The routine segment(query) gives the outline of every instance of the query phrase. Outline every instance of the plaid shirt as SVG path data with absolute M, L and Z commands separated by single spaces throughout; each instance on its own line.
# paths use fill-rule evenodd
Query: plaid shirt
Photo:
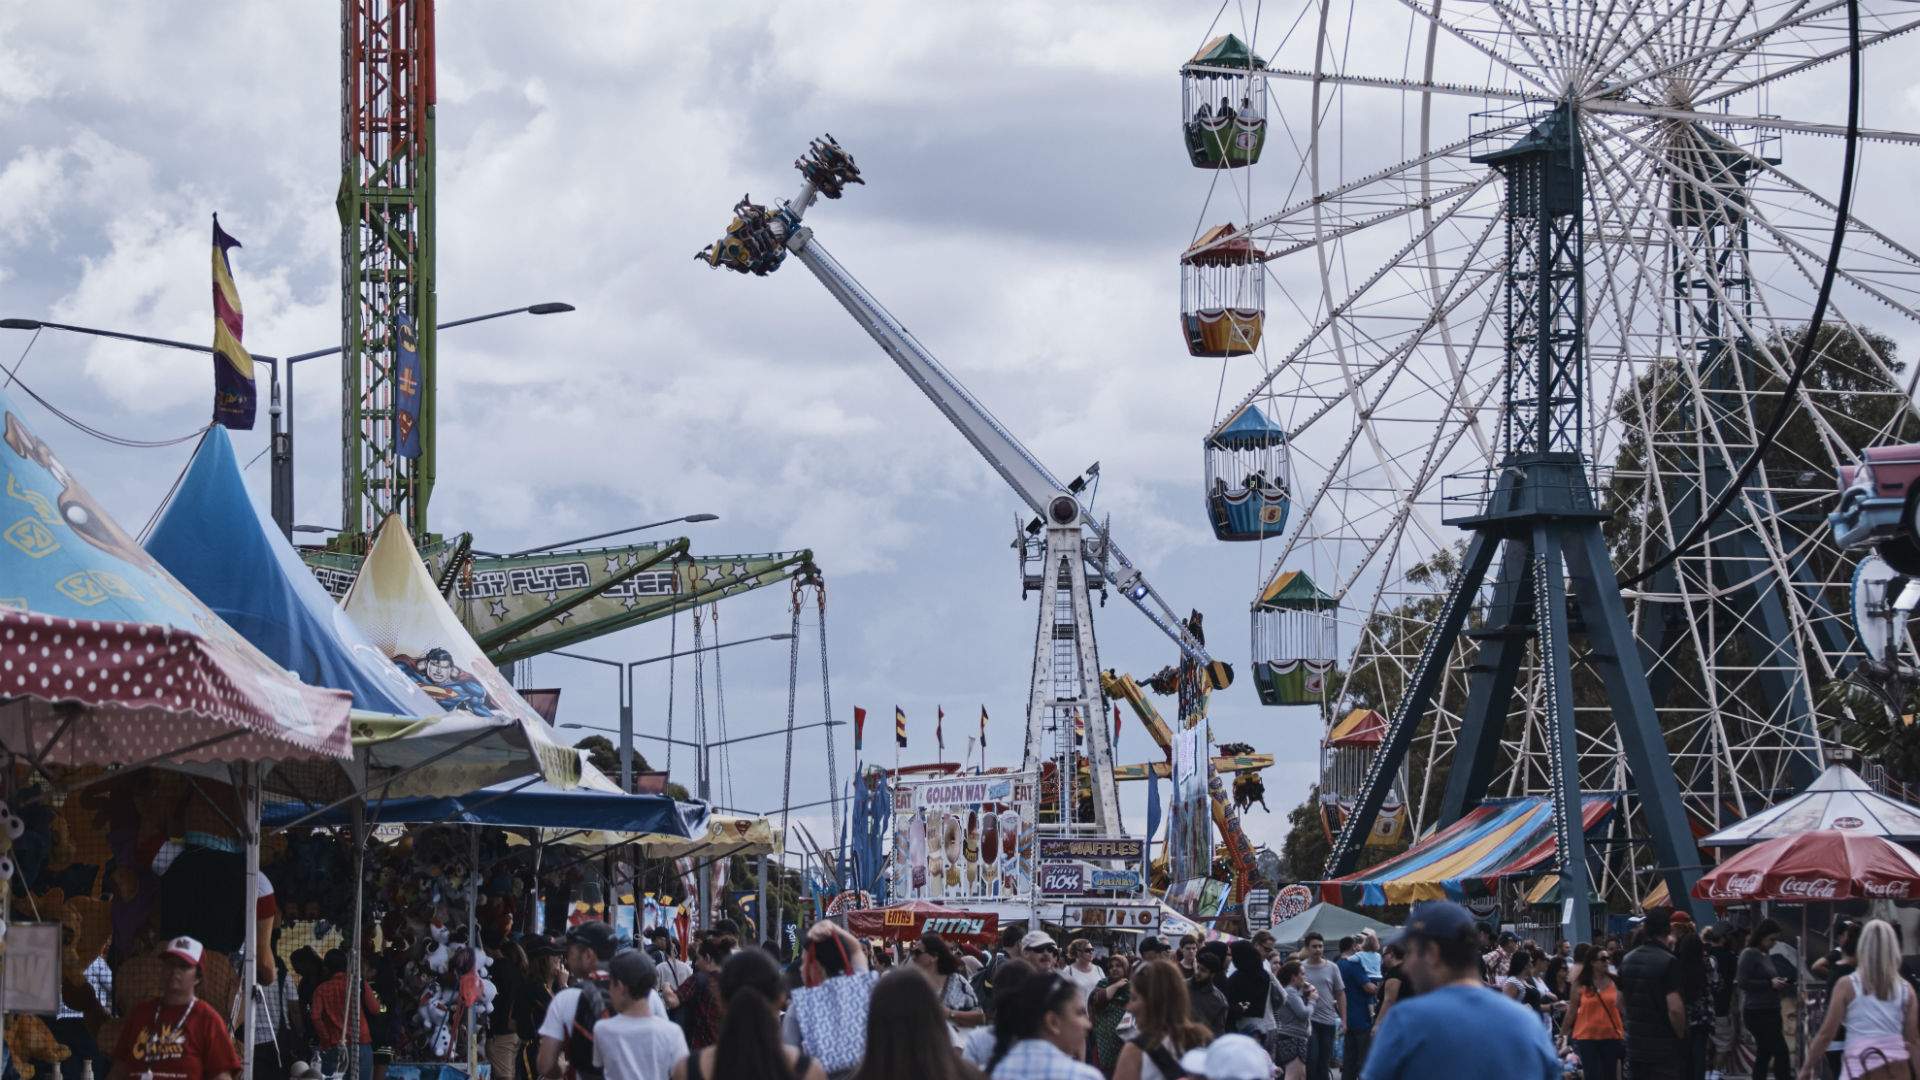
M 1015 1044 L 992 1072 L 992 1080 L 1102 1080 L 1101 1074 L 1096 1068 L 1075 1060 L 1045 1039 L 1028 1039 Z

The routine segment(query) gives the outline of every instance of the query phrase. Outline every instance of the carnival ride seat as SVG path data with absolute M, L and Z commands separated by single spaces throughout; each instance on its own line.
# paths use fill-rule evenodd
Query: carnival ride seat
M 1283 535 L 1289 514 L 1288 450 L 1284 431 L 1272 422 L 1254 405 L 1250 404 L 1219 433 L 1208 438 L 1204 444 L 1207 515 L 1217 538 L 1224 541 L 1255 541 Z
M 1253 243 L 1251 236 L 1226 223 L 1209 229 L 1181 257 L 1182 297 L 1182 330 L 1190 354 L 1197 357 L 1228 357 L 1252 353 L 1258 348 L 1263 330 L 1265 269 L 1262 264 L 1271 256 Z
M 1182 67 L 1185 141 L 1192 165 L 1202 168 L 1239 168 L 1258 162 L 1266 135 L 1264 78 L 1260 73 L 1265 64 L 1236 35 L 1228 34 L 1212 39 Z M 1210 104 L 1217 96 L 1218 106 Z
M 1338 601 L 1321 590 L 1303 570 L 1277 570 L 1252 606 L 1252 657 L 1255 685 L 1262 704 L 1272 706 L 1318 705 L 1325 697 L 1327 677 L 1337 661 Z

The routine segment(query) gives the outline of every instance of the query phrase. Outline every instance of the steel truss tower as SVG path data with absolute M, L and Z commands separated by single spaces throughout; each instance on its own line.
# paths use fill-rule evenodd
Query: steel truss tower
M 432 0 L 342 0 L 342 173 L 337 203 L 342 226 L 343 461 L 343 529 L 334 546 L 359 552 L 387 513 L 402 513 L 416 539 L 427 538 L 427 510 L 435 475 L 435 385 L 434 20 Z M 419 397 L 419 440 L 418 457 L 400 454 L 402 419 L 396 405 L 401 392 Z M 418 374 L 401 367 L 402 329 L 416 337 Z
M 1471 532 L 1462 570 L 1447 594 L 1440 614 L 1329 858 L 1327 877 L 1349 873 L 1439 685 L 1497 553 L 1501 558 L 1468 680 L 1468 697 L 1441 816 L 1450 821 L 1483 798 L 1500 757 L 1500 742 L 1529 639 L 1537 640 L 1562 895 L 1571 900 L 1570 939 L 1584 941 L 1591 935 L 1589 868 L 1583 835 L 1573 676 L 1573 633 L 1580 629 L 1588 641 L 1585 659 L 1601 680 L 1670 894 L 1683 906 L 1700 871 L 1671 761 L 1657 721 L 1643 660 L 1616 582 L 1601 524 L 1607 519 L 1589 483 L 1585 446 L 1584 154 L 1573 103 L 1561 101 L 1512 146 L 1473 158 L 1500 171 L 1505 183 L 1506 258 L 1503 275 L 1507 354 L 1500 433 L 1502 456 L 1473 512 L 1446 521 Z
M 1700 646 L 1722 652 L 1730 639 L 1744 644 L 1747 678 L 1717 687 L 1709 706 L 1746 721 L 1735 735 L 1781 747 L 1779 775 L 1759 778 L 1779 788 L 1801 789 L 1820 773 L 1821 753 L 1810 680 L 1800 652 L 1803 646 L 1837 656 L 1849 651 L 1812 568 L 1813 545 L 1775 542 L 1774 549 L 1788 553 L 1783 567 L 1774 566 L 1756 524 L 1777 530 L 1785 518 L 1767 481 L 1755 476 L 1699 545 L 1656 573 L 1643 610 L 1642 636 L 1654 698 L 1661 709 L 1687 689 L 1693 650 L 1682 647 L 1692 621 Z M 1671 535 L 1688 536 L 1711 501 L 1726 489 L 1734 471 L 1729 461 L 1751 456 L 1762 420 L 1753 409 L 1764 377 L 1748 330 L 1756 322 L 1748 244 L 1750 187 L 1757 172 L 1779 161 L 1737 145 L 1701 123 L 1679 126 L 1669 141 L 1668 270 L 1672 325 L 1681 363 L 1698 367 L 1699 393 L 1674 395 L 1672 417 L 1654 417 L 1648 453 L 1670 455 L 1665 484 Z M 1814 641 L 1797 641 L 1789 599 L 1811 610 Z M 1803 512 L 1796 523 L 1804 535 L 1825 533 L 1824 517 Z M 1709 819 L 1721 824 L 1729 806 L 1717 800 Z M 1723 672 L 1735 667 L 1729 658 L 1718 665 Z

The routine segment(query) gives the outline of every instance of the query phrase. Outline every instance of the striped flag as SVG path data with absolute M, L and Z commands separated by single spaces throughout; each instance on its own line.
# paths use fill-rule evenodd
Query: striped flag
M 252 357 L 243 346 L 243 311 L 231 271 L 227 251 L 241 244 L 222 230 L 215 213 L 212 226 L 212 298 L 215 324 L 213 337 L 214 371 L 214 422 L 232 429 L 249 430 L 255 425 L 256 398 Z
M 980 742 L 983 752 L 987 744 L 986 736 L 988 717 L 988 712 L 985 706 L 982 704 L 980 715 Z
M 937 707 L 936 724 L 936 742 L 939 756 L 944 756 L 944 743 L 943 730 L 944 712 L 943 707 Z
M 908 744 L 906 721 L 904 710 L 896 704 L 895 726 L 896 748 L 906 748 Z
M 859 707 L 854 707 L 854 748 L 857 752 L 862 748 L 864 727 L 866 719 L 866 709 Z

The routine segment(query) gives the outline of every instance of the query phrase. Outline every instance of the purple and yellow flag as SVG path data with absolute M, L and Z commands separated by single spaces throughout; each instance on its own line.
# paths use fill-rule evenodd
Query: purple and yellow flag
M 895 726 L 896 743 L 899 748 L 905 748 L 908 744 L 907 737 L 906 718 L 903 709 L 896 705 Z
M 938 752 L 938 756 L 944 756 L 944 738 L 943 733 L 944 711 L 943 707 L 938 707 L 936 719 L 936 740 Z
M 228 258 L 228 250 L 242 245 L 222 230 L 215 213 L 212 228 L 212 295 L 215 327 L 212 348 L 214 356 L 214 422 L 232 429 L 249 430 L 255 425 L 256 396 L 252 358 L 243 345 L 243 312 Z
M 980 716 L 980 740 L 983 752 L 987 744 L 987 732 L 988 712 L 985 706 L 982 704 Z

